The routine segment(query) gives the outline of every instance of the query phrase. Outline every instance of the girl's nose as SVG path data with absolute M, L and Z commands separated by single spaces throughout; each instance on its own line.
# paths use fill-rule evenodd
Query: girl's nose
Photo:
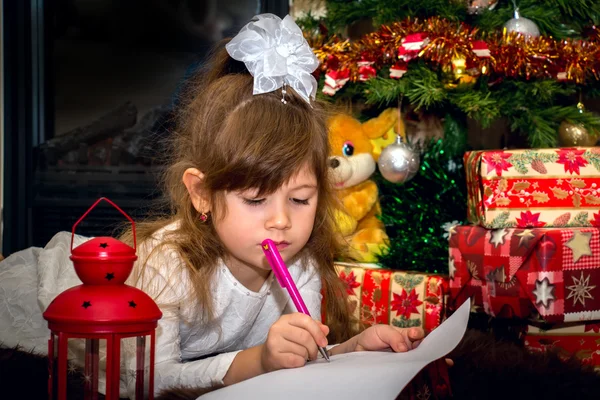
M 266 228 L 269 229 L 281 229 L 279 230 L 288 229 L 291 227 L 291 219 L 285 206 L 277 206 L 269 216 L 266 221 Z

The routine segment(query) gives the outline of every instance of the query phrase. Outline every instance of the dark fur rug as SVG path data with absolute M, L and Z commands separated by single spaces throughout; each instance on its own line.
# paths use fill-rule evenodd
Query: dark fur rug
M 583 400 L 600 398 L 600 374 L 594 372 L 591 367 L 582 365 L 577 359 L 561 360 L 555 352 L 537 353 L 530 353 L 515 343 L 495 339 L 492 335 L 473 330 L 469 330 L 457 348 L 448 356 L 454 360 L 454 366 L 448 369 L 453 399 L 545 399 L 572 399 Z M 0 399 L 48 399 L 47 383 L 48 377 L 47 358 L 16 348 L 0 348 Z M 175 388 L 162 392 L 156 400 L 185 400 L 194 399 L 209 391 L 217 389 Z M 68 400 L 83 400 L 82 391 L 82 376 L 79 371 L 68 376 Z M 432 395 L 432 399 L 441 397 Z
M 457 399 L 485 399 L 489 400 L 502 399 L 574 399 L 600 399 L 600 374 L 594 371 L 592 367 L 583 365 L 574 357 L 567 360 L 561 360 L 556 352 L 548 351 L 544 353 L 526 351 L 515 343 L 496 339 L 491 335 L 470 329 L 459 345 L 449 356 L 456 364 L 448 370 L 453 396 Z

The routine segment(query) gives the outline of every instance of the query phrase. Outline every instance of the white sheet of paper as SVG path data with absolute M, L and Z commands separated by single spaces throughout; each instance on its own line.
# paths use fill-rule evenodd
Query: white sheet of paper
M 373 397 L 376 392 L 376 399 L 394 399 L 418 372 L 428 364 L 446 355 L 458 345 L 466 330 L 470 309 L 470 301 L 466 301 L 454 314 L 428 335 L 416 349 L 404 353 L 382 352 L 354 352 L 331 357 L 331 362 L 322 359 L 309 363 L 302 368 L 281 370 L 266 374 L 203 395 L 199 400 L 244 399 L 271 400 L 307 400 L 315 398 L 323 398 L 353 400 L 362 400 Z

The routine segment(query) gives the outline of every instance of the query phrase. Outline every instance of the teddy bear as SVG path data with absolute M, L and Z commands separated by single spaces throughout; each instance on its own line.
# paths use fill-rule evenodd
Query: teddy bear
M 381 212 L 377 184 L 370 178 L 376 169 L 376 162 L 383 147 L 395 139 L 394 127 L 398 119 L 397 109 L 391 108 L 384 111 L 377 117 L 363 123 L 348 114 L 340 113 L 331 117 L 328 122 L 331 155 L 329 161 L 329 167 L 335 189 L 343 209 L 337 212 L 336 219 L 339 231 L 348 244 L 347 257 L 357 262 L 375 262 L 378 255 L 385 253 L 389 239 L 384 226 L 378 216 Z

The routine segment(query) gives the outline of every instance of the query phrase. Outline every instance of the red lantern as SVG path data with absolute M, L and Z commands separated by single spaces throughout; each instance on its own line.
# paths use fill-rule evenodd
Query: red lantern
M 71 246 L 71 257 L 76 272 L 83 284 L 64 291 L 52 301 L 43 315 L 48 322 L 51 335 L 49 342 L 49 399 L 66 399 L 68 374 L 73 371 L 74 365 L 82 366 L 84 375 L 84 399 L 97 399 L 102 387 L 99 376 L 105 373 L 105 400 L 119 400 L 120 370 L 126 351 L 122 353 L 121 340 L 135 340 L 135 373 L 127 377 L 135 380 L 135 399 L 153 398 L 154 388 L 155 327 L 162 314 L 153 300 L 141 290 L 124 284 L 137 260 L 136 248 L 135 224 L 131 218 L 108 198 L 99 198 L 73 226 Z M 134 248 L 112 237 L 97 237 L 86 242 L 73 249 L 73 240 L 76 227 L 101 200 L 107 201 L 124 215 L 132 224 Z M 72 341 L 86 342 L 82 358 L 78 355 L 68 360 L 69 344 L 78 345 Z M 106 348 L 105 368 L 101 368 L 100 349 Z M 149 336 L 150 340 L 149 349 L 146 342 Z

